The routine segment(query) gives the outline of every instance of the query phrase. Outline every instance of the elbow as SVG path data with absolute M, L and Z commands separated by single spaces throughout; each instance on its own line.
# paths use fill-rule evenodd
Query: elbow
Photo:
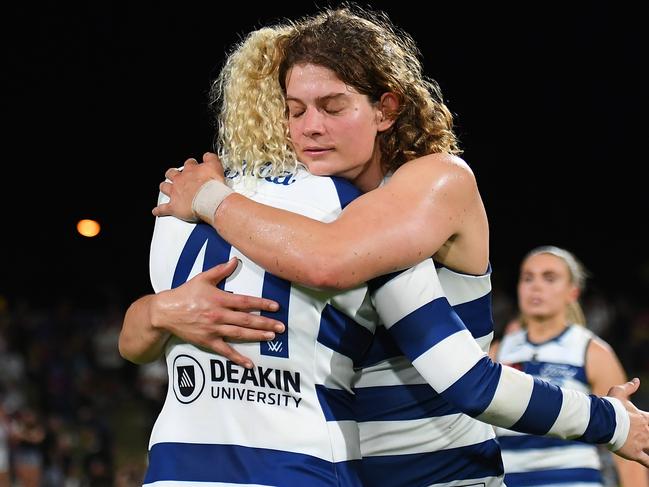
M 121 357 L 126 360 L 133 363 L 139 364 L 137 359 L 137 355 L 133 353 L 125 342 L 121 335 L 118 344 L 118 350 Z
M 483 413 L 487 406 L 484 401 L 483 398 L 478 395 L 473 396 L 469 394 L 447 394 L 445 393 L 441 396 L 463 413 L 474 418 Z
M 355 273 L 346 266 L 341 256 L 333 257 L 321 254 L 312 258 L 312 265 L 310 265 L 304 277 L 304 284 L 310 287 L 338 291 L 347 289 L 357 286 L 359 282 L 353 279 Z
M 345 289 L 338 278 L 337 280 L 338 274 L 334 272 L 330 272 L 330 270 L 325 268 L 319 268 L 315 267 L 309 271 L 305 277 L 305 284 L 310 287 L 321 289 L 340 290 Z
M 135 364 L 140 365 L 148 363 L 156 359 L 158 357 L 148 357 L 146 351 L 142 352 L 136 347 L 131 346 L 128 339 L 120 335 L 118 343 L 118 350 L 121 357 L 126 360 Z

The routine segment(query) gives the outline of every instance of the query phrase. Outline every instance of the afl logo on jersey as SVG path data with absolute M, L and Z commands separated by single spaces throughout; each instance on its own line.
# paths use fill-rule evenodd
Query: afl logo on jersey
M 180 355 L 175 358 L 173 365 L 173 387 L 174 393 L 178 401 L 185 404 L 193 402 L 201 393 L 205 385 L 205 373 L 197 360 L 187 355 Z

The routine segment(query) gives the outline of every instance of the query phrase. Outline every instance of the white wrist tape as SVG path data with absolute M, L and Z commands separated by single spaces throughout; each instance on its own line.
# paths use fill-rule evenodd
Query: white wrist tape
M 195 216 L 211 225 L 214 225 L 214 215 L 218 207 L 224 199 L 234 191 L 223 183 L 217 180 L 211 179 L 202 185 L 192 201 L 192 210 Z

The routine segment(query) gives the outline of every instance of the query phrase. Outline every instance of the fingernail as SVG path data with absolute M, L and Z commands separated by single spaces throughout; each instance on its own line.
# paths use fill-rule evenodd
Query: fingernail
M 271 303 L 269 306 L 270 310 L 275 311 L 279 309 L 279 305 L 276 303 Z
M 265 339 L 269 340 L 273 340 L 275 337 L 275 333 L 271 332 L 267 332 L 263 335 Z
M 285 330 L 285 326 L 281 324 L 275 326 L 274 329 L 277 333 L 283 333 Z
M 252 369 L 253 367 L 253 366 L 252 362 L 245 362 L 244 365 L 245 368 L 248 369 Z

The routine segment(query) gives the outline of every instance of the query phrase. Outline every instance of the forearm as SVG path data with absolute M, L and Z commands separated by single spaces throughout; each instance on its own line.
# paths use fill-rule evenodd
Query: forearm
M 358 197 L 358 189 L 334 180 L 343 210 L 335 221 L 326 223 L 260 204 L 232 192 L 227 186 L 213 184 L 223 180 L 216 155 L 206 153 L 203 165 L 189 159 L 181 172 L 172 168 L 165 173 L 168 180 L 160 184 L 164 196 L 153 211 L 156 216 L 172 215 L 191 222 L 197 217 L 214 226 L 220 235 L 265 269 L 285 279 L 312 287 L 343 289 L 353 287 L 372 278 L 411 266 L 437 253 L 448 240 L 458 235 L 464 225 L 485 226 L 482 215 L 484 211 L 474 178 L 468 167 L 457 158 L 431 155 L 404 165 L 382 186 Z
M 169 333 L 154 326 L 151 316 L 151 309 L 156 296 L 152 294 L 142 297 L 131 304 L 126 312 L 119 338 L 119 351 L 123 358 L 138 364 L 154 361 L 162 354 L 165 345 L 170 335 Z
M 406 339 L 397 339 L 397 343 L 410 359 L 417 370 L 444 398 L 463 412 L 483 422 L 525 433 L 571 439 L 588 443 L 603 443 L 614 449 L 619 449 L 626 439 L 628 430 L 628 416 L 619 401 L 591 396 L 575 391 L 560 388 L 509 367 L 494 363 L 476 346 L 469 344 L 473 340 L 467 330 L 451 335 L 426 352 L 417 355 L 416 348 Z
M 394 201 L 387 205 L 381 188 L 364 195 L 348 205 L 338 219 L 327 224 L 287 211 L 257 203 L 240 195 L 234 194 L 226 198 L 216 211 L 214 225 L 220 235 L 265 269 L 285 279 L 312 287 L 348 289 L 375 277 L 408 267 L 432 255 L 446 239 L 446 235 L 440 235 L 436 242 L 421 235 L 431 231 L 424 223 L 426 212 L 413 207 L 411 200 L 405 207 Z
M 322 287 L 324 283 L 322 276 L 327 258 L 336 251 L 323 243 L 331 241 L 330 225 L 301 215 L 261 204 L 237 194 L 232 194 L 223 201 L 215 213 L 214 227 L 221 236 L 236 247 L 252 260 L 268 271 L 287 280 L 314 287 Z
M 374 298 L 379 315 L 402 352 L 406 355 L 423 378 L 446 400 L 464 413 L 490 424 L 530 434 L 546 435 L 592 443 L 607 443 L 614 448 L 619 448 L 627 437 L 629 418 L 621 403 L 560 388 L 511 368 L 493 362 L 480 348 L 448 302 L 439 283 L 435 278 L 433 263 L 425 262 L 400 274 L 386 283 L 376 291 Z M 421 290 L 416 294 L 407 292 L 407 288 Z

